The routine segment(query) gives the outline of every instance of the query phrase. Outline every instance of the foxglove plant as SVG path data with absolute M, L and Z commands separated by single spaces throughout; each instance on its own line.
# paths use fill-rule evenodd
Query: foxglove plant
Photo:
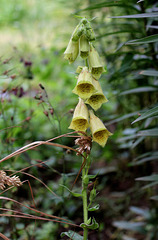
M 103 123 L 94 113 L 92 109 L 97 110 L 101 107 L 102 104 L 108 101 L 104 95 L 102 89 L 98 80 L 103 72 L 105 71 L 98 53 L 92 43 L 95 39 L 95 35 L 90 23 L 86 18 L 82 18 L 82 19 L 73 32 L 68 45 L 64 53 L 64 58 L 69 61 L 70 64 L 74 62 L 78 56 L 78 55 L 85 60 L 85 66 L 79 66 L 76 71 L 79 75 L 78 76 L 76 85 L 72 92 L 79 96 L 79 101 L 75 109 L 71 123 L 69 128 L 79 132 L 80 137 L 76 139 L 75 144 L 79 146 L 78 151 L 84 155 L 82 166 L 82 192 L 81 196 L 83 201 L 83 214 L 84 222 L 79 226 L 83 227 L 84 233 L 83 240 L 88 240 L 88 229 L 97 229 L 99 226 L 95 219 L 88 218 L 88 211 L 96 211 L 99 207 L 98 205 L 91 207 L 94 202 L 96 196 L 96 192 L 95 185 L 90 193 L 89 201 L 87 195 L 87 189 L 91 179 L 95 178 L 96 176 L 88 175 L 88 171 L 90 166 L 90 162 L 89 158 L 90 150 L 92 145 L 92 141 L 96 142 L 103 147 L 107 144 L 108 137 L 112 135 L 106 128 Z M 90 137 L 86 132 L 89 127 L 92 135 Z

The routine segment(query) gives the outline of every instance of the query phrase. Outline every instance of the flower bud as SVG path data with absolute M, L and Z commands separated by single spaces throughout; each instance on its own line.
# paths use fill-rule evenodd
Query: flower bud
M 93 80 L 92 76 L 88 70 L 88 68 L 87 67 L 83 67 L 83 69 L 79 75 L 78 79 L 77 84 L 73 90 L 72 92 L 76 94 L 83 99 L 87 99 L 92 95 L 94 91 L 96 91 L 94 86 L 93 84 Z
M 83 71 L 83 66 L 78 66 L 76 70 L 76 73 L 81 73 L 82 69 Z
M 102 73 L 103 72 L 105 71 L 101 62 L 101 60 L 98 53 L 94 47 L 93 48 L 92 44 L 90 44 L 90 50 L 88 58 L 90 70 L 94 78 L 99 79 Z
M 97 142 L 97 143 L 103 147 L 104 147 L 107 141 L 108 137 L 112 135 L 113 134 L 109 132 L 106 128 L 103 123 L 99 118 L 95 116 L 92 110 L 89 111 L 90 115 L 90 128 L 92 133 L 93 139 L 93 141 Z
M 69 129 L 72 129 L 78 131 L 83 131 L 85 132 L 89 125 L 88 122 L 88 110 L 86 105 L 85 105 L 83 100 L 79 98 L 79 101 L 75 109 L 71 123 L 69 127 Z
M 78 24 L 74 31 L 72 35 L 72 41 L 78 41 L 79 39 L 83 33 L 84 29 L 84 25 L 82 22 Z
M 70 64 L 74 62 L 76 59 L 78 55 L 79 51 L 79 41 L 72 41 L 72 40 L 71 38 L 66 49 L 64 53 L 64 58 L 69 61 Z
M 88 41 L 94 41 L 95 39 L 95 35 L 93 30 L 89 21 L 87 21 L 85 25 L 86 30 L 85 33 L 86 37 Z
M 79 45 L 80 56 L 84 59 L 86 59 L 88 57 L 90 48 L 89 43 L 89 42 L 85 36 L 86 35 L 82 35 L 80 38 L 80 47 Z
M 99 83 L 99 81 L 95 80 L 93 80 L 93 85 L 94 83 L 95 88 L 97 91 L 93 93 L 89 99 L 87 99 L 86 103 L 90 105 L 95 111 L 99 109 L 101 107 L 102 103 L 104 103 L 108 101 L 106 97 L 104 96 L 103 92 Z

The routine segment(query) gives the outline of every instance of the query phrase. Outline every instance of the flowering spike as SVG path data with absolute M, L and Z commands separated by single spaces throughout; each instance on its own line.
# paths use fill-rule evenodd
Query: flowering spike
M 84 133 L 87 129 L 89 125 L 88 122 L 88 110 L 83 100 L 79 98 L 79 101 L 75 109 L 71 123 L 69 127 L 69 129 L 72 129 L 78 131 L 84 131 Z
M 86 35 L 82 35 L 80 38 L 80 47 L 79 45 L 80 56 L 84 59 L 86 59 L 88 57 L 90 48 L 89 43 L 89 42 L 85 36 Z
M 93 141 L 97 142 L 97 143 L 103 147 L 104 147 L 107 141 L 108 137 L 112 135 L 113 134 L 109 132 L 106 128 L 103 123 L 99 118 L 95 116 L 92 110 L 89 111 L 90 115 L 90 128 L 92 133 L 93 139 Z
M 90 70 L 94 78 L 99 79 L 102 73 L 105 71 L 101 62 L 101 60 L 98 53 L 95 48 L 94 48 L 92 44 L 90 44 L 90 50 L 88 59 L 90 68 Z
M 77 94 L 77 95 L 83 99 L 87 99 L 92 95 L 94 91 L 96 91 L 94 86 L 93 84 L 93 80 L 92 76 L 88 70 L 88 68 L 87 67 L 83 67 L 83 69 L 79 75 L 76 87 L 73 89 L 73 93 Z
M 104 103 L 108 101 L 108 100 L 104 95 L 100 85 L 98 81 L 96 80 L 94 80 L 93 83 L 95 87 L 95 88 L 97 91 L 93 93 L 89 99 L 87 99 L 86 103 L 90 105 L 95 111 L 99 109 L 101 107 L 102 103 Z
M 76 59 L 78 55 L 79 51 L 79 41 L 72 41 L 72 38 L 71 38 L 66 49 L 64 53 L 64 58 L 69 61 L 70 64 L 74 62 Z

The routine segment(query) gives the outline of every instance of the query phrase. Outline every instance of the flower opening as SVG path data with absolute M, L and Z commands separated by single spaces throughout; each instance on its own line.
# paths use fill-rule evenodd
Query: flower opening
M 80 52 L 80 56 L 84 59 L 86 59 L 88 57 L 90 48 L 89 43 L 89 42 L 85 36 L 83 34 L 80 38 L 80 44 L 79 48 Z
M 88 57 L 90 69 L 92 74 L 94 78 L 99 79 L 102 73 L 105 71 L 101 62 L 101 60 L 98 53 L 95 48 L 94 48 L 92 44 L 90 44 L 90 48 L 89 57 Z
M 88 71 L 88 68 L 86 67 L 84 67 L 79 76 L 78 79 L 76 87 L 73 89 L 73 93 L 77 94 L 77 95 L 83 99 L 87 99 L 92 95 L 95 90 L 96 92 L 96 90 L 93 84 L 93 79 L 91 75 Z
M 93 82 L 95 87 L 97 91 L 91 95 L 91 97 L 85 102 L 88 104 L 96 111 L 97 110 L 101 107 L 102 103 L 104 103 L 108 101 L 106 97 L 105 97 L 103 93 L 100 85 L 98 81 L 94 80 Z
M 92 110 L 89 111 L 90 115 L 90 128 L 92 133 L 93 139 L 93 141 L 97 142 L 97 143 L 103 147 L 104 147 L 108 139 L 108 137 L 112 135 L 113 134 L 109 132 L 106 128 L 103 123 L 99 118 L 95 116 Z
M 88 110 L 82 99 L 79 99 L 79 101 L 75 109 L 71 123 L 69 127 L 69 128 L 77 131 L 81 131 L 85 132 L 87 129 L 89 125 L 88 122 Z
M 64 53 L 64 58 L 69 61 L 70 64 L 74 62 L 76 59 L 78 55 L 79 51 L 79 41 L 72 41 L 72 40 L 71 38 L 66 49 Z

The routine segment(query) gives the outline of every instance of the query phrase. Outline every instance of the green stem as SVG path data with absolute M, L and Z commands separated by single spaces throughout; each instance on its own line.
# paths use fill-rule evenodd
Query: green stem
M 83 213 L 84 223 L 87 224 L 88 218 L 88 214 L 87 199 L 87 191 L 88 183 L 86 183 L 85 178 L 88 173 L 87 164 L 85 164 L 84 168 L 82 170 L 82 191 L 83 207 Z M 84 228 L 84 235 L 83 239 L 85 240 L 89 239 L 87 238 L 88 236 L 88 229 L 86 228 Z M 83 160 L 84 162 L 84 159 Z

